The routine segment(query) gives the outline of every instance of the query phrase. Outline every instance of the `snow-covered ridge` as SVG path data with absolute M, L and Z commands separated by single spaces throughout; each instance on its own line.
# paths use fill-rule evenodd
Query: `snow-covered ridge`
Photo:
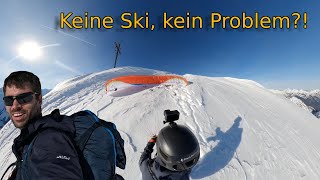
M 277 90 L 270 90 L 273 92 L 277 94 L 283 95 L 285 97 L 289 99 L 296 104 L 304 109 L 305 109 L 312 113 L 316 116 L 319 117 L 320 111 L 320 90 L 318 89 L 310 91 L 301 90 L 291 89 L 287 89 L 283 91 Z
M 164 72 L 154 70 L 130 67 L 124 67 L 100 72 L 80 77 L 61 83 L 44 97 L 43 107 L 44 115 L 58 107 L 63 114 L 71 114 L 84 109 L 89 109 L 103 119 L 114 122 L 125 141 L 125 146 L 127 157 L 127 166 L 124 171 L 116 170 L 126 179 L 141 179 L 141 174 L 138 165 L 139 158 L 149 138 L 163 127 L 163 111 L 167 109 L 179 110 L 180 116 L 178 123 L 189 127 L 195 134 L 200 144 L 201 152 L 200 161 L 191 173 L 191 179 L 257 179 L 261 180 L 278 179 L 320 179 L 320 142 L 318 138 L 320 134 L 320 121 L 310 113 L 297 106 L 284 97 L 273 93 L 252 81 L 232 78 L 195 76 L 195 75 L 183 75 L 191 83 L 187 86 L 158 86 L 129 95 L 120 97 L 106 96 L 104 83 L 112 77 L 131 74 L 155 74 Z M 8 123 L 0 131 L 0 175 L 15 159 L 11 152 L 12 139 L 20 132 L 14 129 L 12 123 Z

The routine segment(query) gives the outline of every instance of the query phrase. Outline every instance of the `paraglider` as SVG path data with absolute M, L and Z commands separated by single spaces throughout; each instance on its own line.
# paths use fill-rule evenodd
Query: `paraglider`
M 110 94 L 118 96 L 126 95 L 135 93 L 136 92 L 149 88 L 160 85 L 180 85 L 184 86 L 188 85 L 188 81 L 184 78 L 180 76 L 174 75 L 130 75 L 126 76 L 122 76 L 116 77 L 107 81 L 105 84 L 107 94 Z M 114 93 L 117 92 L 119 93 Z

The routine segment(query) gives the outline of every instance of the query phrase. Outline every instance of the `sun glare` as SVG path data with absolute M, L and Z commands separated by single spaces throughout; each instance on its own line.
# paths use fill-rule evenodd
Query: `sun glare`
M 31 41 L 27 41 L 22 43 L 21 43 L 19 47 L 18 46 L 18 50 L 19 56 L 20 56 L 28 60 L 34 60 L 41 56 L 42 54 L 41 48 L 38 44 L 37 42 Z

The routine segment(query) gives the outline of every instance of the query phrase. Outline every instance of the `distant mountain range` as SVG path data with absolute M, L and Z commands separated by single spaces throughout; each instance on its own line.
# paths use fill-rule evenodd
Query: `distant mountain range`
M 310 91 L 298 90 L 286 89 L 288 90 L 279 91 L 281 90 L 270 90 L 273 92 L 277 94 L 282 95 L 291 100 L 291 101 L 299 106 L 304 109 L 310 112 L 316 116 L 316 117 L 320 118 L 320 90 L 314 90 Z
M 4 95 L 3 96 L 3 91 L 1 87 L 0 89 L 0 129 L 8 122 L 10 118 L 9 117 L 5 109 L 5 107 L 3 103 L 3 100 L 2 99 Z M 50 93 L 50 89 L 42 89 L 42 94 L 44 95 L 48 93 L 49 91 Z

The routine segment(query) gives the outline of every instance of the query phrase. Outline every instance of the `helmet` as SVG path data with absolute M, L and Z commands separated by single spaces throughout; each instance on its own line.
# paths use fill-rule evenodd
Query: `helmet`
M 166 168 L 172 171 L 181 171 L 188 170 L 195 166 L 199 159 L 200 155 L 200 149 L 198 141 L 194 134 L 186 127 L 181 125 L 178 125 L 174 123 L 174 125 L 166 126 L 159 132 L 156 143 L 157 147 L 157 158 L 160 164 Z

